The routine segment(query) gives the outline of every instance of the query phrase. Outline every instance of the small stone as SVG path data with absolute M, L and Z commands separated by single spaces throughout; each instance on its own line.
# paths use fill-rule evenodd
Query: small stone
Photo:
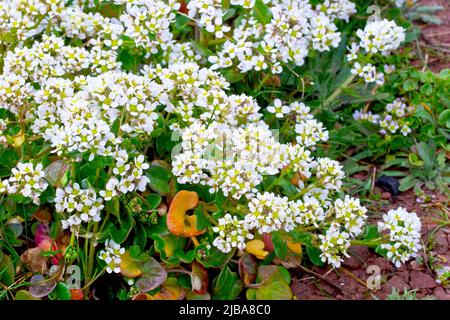
M 437 299 L 442 300 L 450 300 L 450 293 L 449 293 L 444 289 L 442 287 L 438 287 L 434 289 L 433 294 Z
M 410 284 L 412 288 L 417 289 L 423 289 L 434 288 L 438 285 L 437 284 L 433 278 L 429 275 L 423 272 L 417 271 L 411 271 L 410 276 Z
M 367 261 L 367 265 L 369 266 L 371 265 L 375 265 L 379 267 L 381 272 L 391 271 L 392 269 L 392 265 L 386 258 L 380 257 L 375 257 L 377 258 L 372 258 Z
M 410 264 L 411 270 L 419 271 L 423 270 L 423 265 L 420 265 L 417 261 L 414 260 L 413 262 L 412 260 Z
M 447 240 L 447 236 L 442 232 L 440 232 L 436 234 L 435 241 L 436 245 L 440 247 L 440 248 L 444 248 L 447 249 L 448 244 Z
M 343 265 L 343 266 L 348 268 L 351 269 L 356 269 L 360 268 L 362 264 L 358 257 L 351 256 L 349 257 L 344 258 Z
M 354 270 L 360 268 L 363 264 L 363 263 L 369 255 L 370 253 L 367 247 L 363 246 L 352 246 L 349 251 L 349 253 L 350 257 L 348 257 L 344 258 L 343 264 L 344 266 Z
M 397 291 L 401 293 L 404 292 L 405 288 L 407 290 L 411 289 L 411 288 L 403 279 L 398 276 L 394 275 L 391 279 L 386 282 L 383 287 L 383 291 L 387 293 L 388 294 L 390 294 L 394 288 L 398 290 Z
M 381 197 L 383 200 L 390 200 L 391 196 L 392 195 L 388 192 L 382 192 Z

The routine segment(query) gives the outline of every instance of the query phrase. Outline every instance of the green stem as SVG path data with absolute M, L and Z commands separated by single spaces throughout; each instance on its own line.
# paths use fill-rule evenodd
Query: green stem
M 96 236 L 98 228 L 98 222 L 94 222 L 93 228 L 91 234 L 93 235 L 86 241 L 89 241 L 90 246 L 89 247 L 89 255 L 87 260 L 88 266 L 87 264 L 87 269 L 85 275 L 85 283 L 86 283 L 84 291 L 84 295 L 87 296 L 91 282 L 91 276 L 94 264 L 95 259 L 94 258 L 95 250 L 95 246 Z
M 355 240 L 357 239 L 351 240 L 351 244 L 354 245 L 359 245 L 373 247 L 377 246 L 383 243 L 383 238 L 381 237 L 378 238 L 370 240 Z
M 328 107 L 342 92 L 354 79 L 356 76 L 356 74 L 350 74 L 344 82 L 327 98 L 322 105 L 323 110 L 324 109 Z

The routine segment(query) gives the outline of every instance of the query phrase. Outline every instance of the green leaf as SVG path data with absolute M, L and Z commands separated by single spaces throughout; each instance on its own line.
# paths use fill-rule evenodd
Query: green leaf
M 275 254 L 280 258 L 283 259 L 287 256 L 288 249 L 285 240 L 279 232 L 275 232 L 273 233 L 272 234 L 272 240 L 274 247 Z
M 163 196 L 167 195 L 170 190 L 169 183 L 172 176 L 170 170 L 161 166 L 157 165 L 152 165 L 145 173 L 149 180 L 149 184 L 150 188 L 159 194 Z
M 53 294 L 55 294 L 57 299 L 60 300 L 71 300 L 71 293 L 67 285 L 61 282 L 59 283 L 58 283 L 55 289 L 52 293 Z
M 253 16 L 255 17 L 257 21 L 263 24 L 267 24 L 271 22 L 272 16 L 271 12 L 268 6 L 261 0 L 256 0 L 255 3 L 253 10 Z
M 212 297 L 213 300 L 234 300 L 239 294 L 242 288 L 242 282 L 238 278 L 237 274 L 231 271 L 227 265 L 222 270 L 220 274 L 215 278 L 213 282 Z
M 31 295 L 28 291 L 24 290 L 20 290 L 16 293 L 15 298 L 15 300 L 41 300 L 38 298 L 36 298 Z
M 418 86 L 417 82 L 411 79 L 407 79 L 403 84 L 403 90 L 407 92 L 417 90 Z
M 148 203 L 149 203 L 150 207 L 150 209 L 155 209 L 161 204 L 162 198 L 159 194 L 151 194 L 145 197 L 145 198 Z
M 442 126 L 447 126 L 445 127 L 450 128 L 450 109 L 447 109 L 443 111 L 439 114 L 438 120 L 438 124 Z
M 431 84 L 430 83 L 426 83 L 421 87 L 420 92 L 420 93 L 424 95 L 429 96 L 433 93 L 433 88 Z
M 306 249 L 307 253 L 310 260 L 313 264 L 319 266 L 323 266 L 324 264 L 320 257 L 321 253 L 320 249 L 317 248 L 313 246 L 308 246 L 307 244 Z
M 109 232 L 113 240 L 118 244 L 120 244 L 124 242 L 127 238 L 132 229 L 134 224 L 134 220 L 133 219 L 129 213 L 128 213 L 123 217 L 122 218 L 118 229 L 114 224 L 111 223 L 109 227 Z
M 3 256 L 0 262 L 0 283 L 2 283 L 8 286 L 14 283 L 15 274 L 15 270 L 14 265 L 9 255 L 3 254 Z
M 415 176 L 411 175 L 408 176 L 400 180 L 400 183 L 399 190 L 403 192 L 412 188 L 418 183 L 418 181 Z
M 380 235 L 378 231 L 378 227 L 375 225 L 367 225 L 366 227 L 366 231 L 364 235 L 364 240 L 372 240 L 378 238 Z
M 291 288 L 285 282 L 279 281 L 275 281 L 264 285 L 260 287 L 256 290 L 256 298 L 259 300 L 291 300 L 293 296 Z
M 196 259 L 201 263 L 207 268 L 216 268 L 221 267 L 227 263 L 233 256 L 235 252 L 235 250 L 233 250 L 228 253 L 224 253 L 222 252 L 214 246 L 211 246 L 206 255 L 206 257 L 202 257 Z

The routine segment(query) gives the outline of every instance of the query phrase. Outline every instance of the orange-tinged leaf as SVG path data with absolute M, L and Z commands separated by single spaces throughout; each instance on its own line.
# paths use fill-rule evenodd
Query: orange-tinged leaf
M 302 254 L 302 248 L 301 243 L 293 242 L 293 241 L 289 239 L 285 241 L 287 246 L 292 252 L 297 254 L 300 255 Z
M 147 300 L 181 300 L 185 297 L 186 293 L 182 288 L 177 285 L 176 284 L 176 279 L 171 278 L 173 279 L 168 279 L 162 286 L 160 291 L 154 295 L 151 295 L 147 294 L 146 296 Z
M 246 243 L 246 251 L 254 256 L 259 259 L 262 260 L 267 256 L 269 252 L 264 250 L 265 245 L 263 241 L 259 240 L 252 240 Z
M 193 237 L 202 234 L 207 230 L 197 230 L 197 217 L 194 215 L 188 215 L 186 212 L 195 208 L 199 201 L 198 195 L 196 192 L 184 190 L 180 190 L 175 196 L 170 205 L 169 210 L 167 217 L 167 224 L 169 231 L 173 234 L 177 236 L 186 237 Z
M 43 209 L 39 209 L 36 213 L 33 214 L 33 217 L 37 220 L 42 223 L 47 223 L 51 221 L 52 217 L 51 213 L 48 211 Z
M 140 263 L 130 255 L 129 251 L 126 251 L 121 257 L 120 267 L 122 275 L 131 278 L 135 278 L 142 275 L 143 273 Z
M 70 289 L 71 299 L 72 300 L 83 300 L 84 297 L 83 292 L 81 289 Z

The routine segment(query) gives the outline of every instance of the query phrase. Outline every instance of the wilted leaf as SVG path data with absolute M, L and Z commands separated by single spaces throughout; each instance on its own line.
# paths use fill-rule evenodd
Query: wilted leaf
M 201 264 L 196 261 L 195 260 L 192 264 L 192 269 L 191 280 L 192 290 L 194 293 L 202 295 L 203 294 L 207 291 L 208 287 L 209 280 L 207 270 Z
M 20 256 L 20 261 L 31 271 L 34 273 L 44 273 L 46 272 L 48 267 L 47 266 L 48 257 L 45 257 L 41 255 L 43 249 L 39 247 L 28 249 Z
M 70 168 L 69 164 L 65 162 L 62 160 L 56 160 L 46 167 L 44 171 L 46 180 L 54 187 L 60 185 L 65 185 L 64 177 L 66 173 Z
M 70 289 L 71 299 L 72 300 L 83 300 L 84 298 L 83 291 L 81 289 L 77 289 L 73 288 L 75 289 Z
M 40 298 L 45 297 L 52 292 L 55 288 L 57 284 L 57 283 L 54 279 L 50 279 L 46 280 L 42 275 L 38 274 L 32 276 L 30 280 L 31 283 L 34 283 L 29 287 L 29 291 L 32 296 L 36 298 Z
M 211 297 L 209 293 L 207 292 L 203 294 L 198 294 L 192 291 L 188 291 L 186 294 L 186 300 L 211 300 Z
M 239 260 L 239 274 L 241 279 L 245 285 L 249 284 L 254 282 L 257 276 L 257 266 L 258 268 L 257 262 L 253 256 L 249 254 L 243 254 Z
M 146 296 L 147 300 L 181 300 L 185 297 L 186 293 L 181 287 L 176 284 L 176 279 L 170 278 L 172 279 L 167 279 L 166 281 L 161 288 L 161 290 L 157 293 L 153 295 L 151 295 L 147 294 Z

